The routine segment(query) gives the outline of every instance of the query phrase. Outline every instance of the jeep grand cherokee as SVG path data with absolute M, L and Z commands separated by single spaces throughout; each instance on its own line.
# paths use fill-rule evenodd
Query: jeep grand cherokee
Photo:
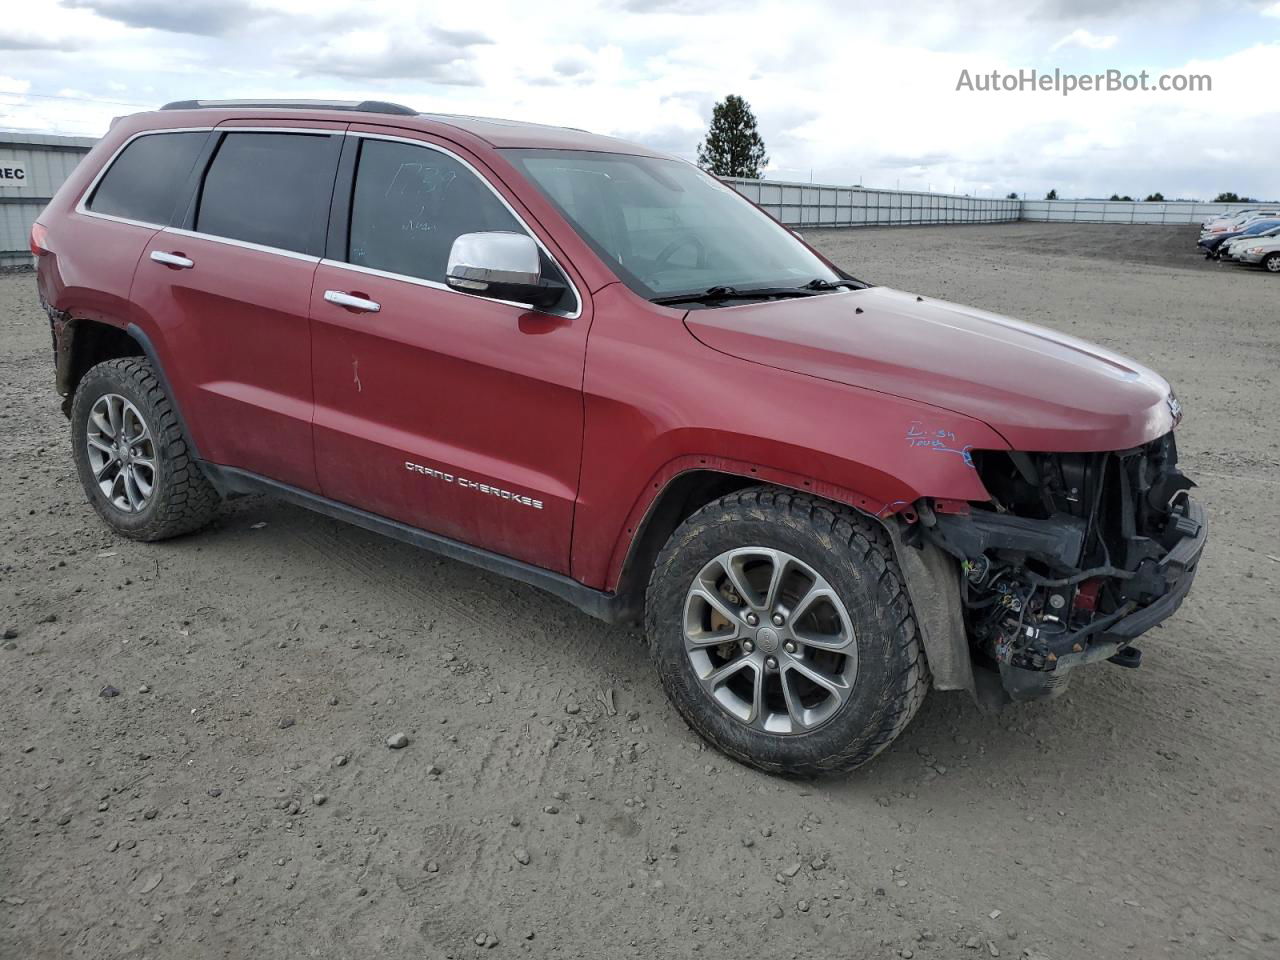
M 888 745 L 913 717 L 929 687 L 966 691 L 985 703 L 1055 695 L 1080 665 L 1104 659 L 1137 666 L 1136 637 L 1174 612 L 1190 587 L 1206 537 L 1205 519 L 1177 465 L 1178 401 L 1159 375 L 1111 351 L 1012 319 L 858 281 L 725 185 L 685 162 L 606 137 L 526 123 L 424 114 L 391 103 L 186 102 L 119 120 L 58 193 L 32 230 L 40 297 L 51 319 L 57 383 L 71 427 L 73 457 L 92 507 L 120 536 L 159 541 L 207 525 L 222 497 L 263 492 L 536 585 L 607 621 L 642 621 L 665 689 L 692 728 L 730 756 L 769 771 L 811 774 L 857 767 Z

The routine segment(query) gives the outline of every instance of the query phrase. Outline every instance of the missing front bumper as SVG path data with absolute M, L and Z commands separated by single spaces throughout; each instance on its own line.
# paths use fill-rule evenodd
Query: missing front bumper
M 1208 530 L 1203 507 L 1186 495 L 1179 514 L 1184 535 L 1158 563 L 1159 573 L 1167 586 L 1163 595 L 1144 606 L 1121 610 L 1055 640 L 1050 647 L 1053 653 L 1052 668 L 1047 670 L 1028 669 L 1006 660 L 998 664 L 1001 683 L 1007 696 L 1015 702 L 1057 697 L 1067 689 L 1071 672 L 1078 667 L 1104 660 L 1120 663 L 1125 666 L 1137 666 L 1141 656 L 1126 656 L 1135 640 L 1173 615 L 1191 590 L 1207 540 Z

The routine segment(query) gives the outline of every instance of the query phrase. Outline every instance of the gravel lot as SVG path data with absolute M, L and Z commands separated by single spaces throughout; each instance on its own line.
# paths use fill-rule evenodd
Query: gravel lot
M 0 627 L 16 631 L 0 654 L 0 958 L 347 957 L 805 957 L 1268 958 L 1280 956 L 1280 700 L 1276 694 L 1280 545 L 1272 498 L 1280 493 L 1280 441 L 1273 422 L 1280 349 L 1280 279 L 1197 260 L 1194 228 L 1016 225 L 811 232 L 833 258 L 868 280 L 1004 312 L 1099 341 L 1150 364 L 1174 381 L 1187 412 L 1179 444 L 1213 521 L 1210 548 L 1197 585 L 1178 617 L 1145 641 L 1142 670 L 1097 666 L 1080 673 L 1066 698 L 985 717 L 960 694 L 933 694 L 899 743 L 854 777 L 816 783 L 783 782 L 741 768 L 702 747 L 665 701 L 635 632 L 604 626 L 537 592 L 293 508 L 258 499 L 236 501 L 208 533 L 161 545 L 137 545 L 108 535 L 85 503 L 70 461 L 67 426 L 53 394 L 48 334 L 30 275 L 0 276 Z M 408 747 L 389 750 L 386 738 L 402 731 Z

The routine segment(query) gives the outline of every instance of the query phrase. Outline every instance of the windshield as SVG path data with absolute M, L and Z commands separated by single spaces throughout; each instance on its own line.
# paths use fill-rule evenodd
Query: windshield
M 727 186 L 688 163 L 674 160 L 597 152 L 517 149 L 503 151 L 560 211 L 580 235 L 632 290 L 646 298 L 701 292 L 717 286 L 746 291 L 759 287 L 798 287 L 816 280 L 837 281 L 842 278 L 790 233 Z

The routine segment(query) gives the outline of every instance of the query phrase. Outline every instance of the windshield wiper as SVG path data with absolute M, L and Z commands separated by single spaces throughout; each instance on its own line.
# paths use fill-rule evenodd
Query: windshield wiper
M 803 289 L 818 291 L 830 291 L 846 286 L 857 289 L 861 288 L 865 286 L 862 282 L 851 279 L 845 279 L 827 280 L 823 278 L 815 278 L 804 285 Z
M 733 287 L 721 285 L 708 288 L 704 291 L 651 298 L 651 302 L 662 305 L 685 303 L 703 303 L 730 300 L 763 299 L 778 297 L 801 297 L 812 296 L 820 291 L 806 287 L 770 287 L 739 290 Z

